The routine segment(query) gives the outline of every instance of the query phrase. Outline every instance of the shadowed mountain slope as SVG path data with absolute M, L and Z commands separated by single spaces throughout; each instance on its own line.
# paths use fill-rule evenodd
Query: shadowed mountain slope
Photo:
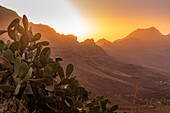
M 156 28 L 153 27 L 146 29 L 138 29 L 133 32 L 126 37 L 122 39 L 117 40 L 114 42 L 110 44 L 104 44 L 100 46 L 110 55 L 121 61 L 128 63 L 133 63 L 146 66 L 150 66 L 156 68 L 169 71 L 170 67 L 170 35 L 164 35 L 159 32 Z
M 167 97 L 167 91 L 169 91 L 168 94 L 170 94 L 170 90 L 168 90 L 169 84 L 163 88 L 159 84 L 160 81 L 164 81 L 167 83 L 169 82 L 167 78 L 170 78 L 170 76 L 166 72 L 153 69 L 137 65 L 130 64 L 126 64 L 118 61 L 114 58 L 108 55 L 100 46 L 96 45 L 93 39 L 88 39 L 81 43 L 78 42 L 76 37 L 72 35 L 63 35 L 58 33 L 53 29 L 46 25 L 38 24 L 32 24 L 31 25 L 33 29 L 33 33 L 39 32 L 43 35 L 41 40 L 47 40 L 51 42 L 52 54 L 53 57 L 60 56 L 63 60 L 62 64 L 64 68 L 68 63 L 74 64 L 75 68 L 74 73 L 80 81 L 80 83 L 95 94 L 109 96 L 107 97 L 112 97 L 115 95 L 130 95 L 134 94 L 135 90 L 135 83 L 139 81 L 139 90 L 142 96 L 149 97 L 159 96 L 160 97 Z M 0 23 L 0 29 L 4 29 L 9 25 L 10 21 L 19 16 L 15 12 L 2 7 L 0 7 L 0 15 L 3 10 L 3 16 L 0 16 L 0 22 L 3 20 L 3 27 Z M 7 35 L 2 35 L 0 38 L 7 38 Z M 6 15 L 8 17 L 2 17 Z

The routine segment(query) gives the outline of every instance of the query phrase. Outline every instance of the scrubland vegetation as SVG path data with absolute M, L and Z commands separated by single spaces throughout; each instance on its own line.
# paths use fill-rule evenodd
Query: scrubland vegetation
M 41 34 L 39 33 L 33 34 L 27 18 L 24 14 L 22 21 L 23 22 L 22 26 L 19 19 L 14 19 L 10 24 L 6 30 L 1 30 L 0 35 L 7 33 L 11 39 L 6 42 L 0 41 L 0 112 L 12 112 L 25 113 L 29 112 L 40 113 L 79 113 L 77 112 L 84 113 L 112 113 L 118 109 L 117 105 L 112 106 L 108 108 L 107 106 L 110 101 L 102 96 L 97 96 L 94 98 L 91 97 L 91 93 L 81 86 L 78 80 L 72 74 L 74 67 L 72 64 L 68 64 L 65 72 L 60 64 L 62 60 L 61 58 L 57 58 L 53 59 L 50 57 L 51 51 L 49 46 L 48 48 L 49 42 L 46 41 L 40 42 Z

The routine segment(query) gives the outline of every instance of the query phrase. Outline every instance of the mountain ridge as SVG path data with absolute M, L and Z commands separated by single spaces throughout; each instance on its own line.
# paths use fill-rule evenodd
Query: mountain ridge
M 99 39 L 97 42 L 96 40 L 96 44 L 100 46 L 105 44 L 109 44 L 107 43 L 111 44 L 112 42 L 108 40 L 105 39 L 105 38 L 101 38 L 103 39 Z
M 77 37 L 70 35 L 65 35 L 57 33 L 55 30 L 45 25 L 39 24 L 31 24 L 34 33 L 38 32 L 42 34 L 42 40 L 48 40 L 52 49 L 52 57 L 60 56 L 63 60 L 62 64 L 65 69 L 68 63 L 74 64 L 75 68 L 74 74 L 77 75 L 77 79 L 80 80 L 80 83 L 95 94 L 99 94 L 104 95 L 111 98 L 115 95 L 132 95 L 135 91 L 135 83 L 140 82 L 139 92 L 144 92 L 143 96 L 148 98 L 165 95 L 167 94 L 163 92 L 166 91 L 168 87 L 163 88 L 159 86 L 159 81 L 169 82 L 167 78 L 170 78 L 169 74 L 165 71 L 161 71 L 143 66 L 136 65 L 132 64 L 127 64 L 117 60 L 113 57 L 108 55 L 103 48 L 95 44 L 94 40 L 88 39 L 81 43 L 77 41 Z M 4 27 L 0 26 L 0 29 L 8 28 L 7 27 L 13 19 L 18 18 L 18 16 L 14 14 L 7 9 L 6 10 L 7 16 L 11 16 L 10 18 L 6 17 L 7 18 L 0 18 L 0 21 L 3 20 Z M 7 38 L 7 35 L 2 35 L 0 37 Z M 160 91 L 162 92 L 160 95 Z M 1 13 L 1 6 L 0 11 Z M 115 86 L 117 87 L 110 87 Z M 5 14 L 5 12 L 2 13 Z
M 124 38 L 115 41 L 110 44 L 106 44 L 99 46 L 102 47 L 106 52 L 106 53 L 110 55 L 119 60 L 122 60 L 123 62 L 139 64 L 139 65 L 150 66 L 156 68 L 160 68 L 160 69 L 168 71 L 170 68 L 170 64 L 169 66 L 170 60 L 170 54 L 167 52 L 170 51 L 170 35 L 163 35 L 160 31 L 153 27 L 150 28 L 146 29 L 138 29 L 134 31 Z

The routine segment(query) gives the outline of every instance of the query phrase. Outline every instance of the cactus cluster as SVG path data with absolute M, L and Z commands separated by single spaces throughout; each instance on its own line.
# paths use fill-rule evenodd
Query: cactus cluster
M 50 57 L 51 51 L 49 47 L 48 48 L 49 42 L 45 41 L 41 42 L 37 42 L 41 37 L 40 33 L 33 34 L 30 26 L 29 29 L 29 23 L 27 17 L 24 15 L 22 19 L 23 24 L 21 25 L 19 19 L 14 19 L 10 24 L 6 30 L 1 30 L 0 35 L 7 32 L 11 40 L 8 40 L 6 43 L 0 40 L 0 112 L 21 112 L 25 113 L 30 112 L 47 113 L 45 112 L 55 113 L 53 112 L 60 113 L 112 113 L 119 107 L 116 105 L 109 108 L 107 106 L 109 100 L 98 96 L 94 98 L 90 98 L 90 93 L 83 87 L 79 83 L 75 76 L 71 76 L 74 68 L 72 64 L 68 64 L 65 73 L 59 62 L 63 60 L 61 58 L 57 58 L 53 59 Z

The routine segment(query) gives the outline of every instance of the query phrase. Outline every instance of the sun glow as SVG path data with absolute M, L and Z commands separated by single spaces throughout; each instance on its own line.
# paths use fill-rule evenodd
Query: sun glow
M 0 4 L 10 9 L 17 11 L 18 15 L 22 17 L 23 14 L 26 14 L 29 18 L 30 21 L 34 23 L 39 23 L 48 25 L 56 30 L 56 32 L 58 32 L 61 34 L 66 34 L 64 35 L 71 34 L 72 34 L 78 37 L 79 42 L 80 41 L 82 40 L 81 38 L 84 34 L 88 32 L 88 27 L 87 25 L 80 16 L 76 10 L 73 6 L 69 1 L 70 0 L 35 0 L 31 0 L 27 1 L 21 0 L 2 0 L 1 2 L 0 0 Z
M 29 17 L 29 21 L 30 21 L 36 24 L 40 24 L 39 23 L 47 25 L 55 29 L 58 33 L 67 35 L 68 34 L 72 34 L 77 36 L 78 41 L 82 41 L 88 38 L 94 38 L 95 41 L 102 38 L 106 38 L 108 40 L 113 41 L 120 38 L 123 38 L 133 31 L 138 28 L 144 28 L 155 27 L 165 34 L 168 34 L 170 30 L 170 25 L 168 22 L 170 17 L 169 13 L 170 7 L 169 8 L 170 1 L 162 2 L 156 0 L 155 5 L 152 5 L 154 0 L 145 0 L 141 1 L 141 3 L 135 0 L 131 0 L 123 2 L 119 0 L 73 0 L 39 0 L 0 0 L 0 5 L 4 6 L 17 12 L 21 16 L 25 14 Z

